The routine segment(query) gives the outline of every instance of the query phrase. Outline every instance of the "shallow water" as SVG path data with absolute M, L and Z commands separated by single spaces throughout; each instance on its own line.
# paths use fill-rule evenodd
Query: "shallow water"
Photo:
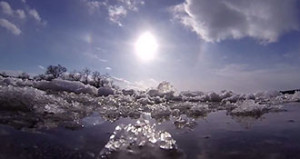
M 286 111 L 278 112 L 270 112 L 258 118 L 246 116 L 231 116 L 226 114 L 226 111 L 217 111 L 209 113 L 206 117 L 202 117 L 195 119 L 184 116 L 182 118 L 189 122 L 179 122 L 177 118 L 173 117 L 160 123 L 153 119 L 149 119 L 151 125 L 156 124 L 156 129 L 170 133 L 175 141 L 181 158 L 202 159 L 223 159 L 232 158 L 255 159 L 259 158 L 274 159 L 287 159 L 300 158 L 300 103 L 291 103 L 283 105 Z M 21 131 L 5 125 L 0 125 L 0 158 L 92 158 L 97 158 L 117 126 L 123 124 L 136 123 L 137 119 L 123 118 L 111 123 L 101 118 L 99 114 L 95 112 L 92 115 L 81 120 L 81 124 L 85 127 L 77 129 L 68 129 L 61 127 L 38 130 L 25 129 Z

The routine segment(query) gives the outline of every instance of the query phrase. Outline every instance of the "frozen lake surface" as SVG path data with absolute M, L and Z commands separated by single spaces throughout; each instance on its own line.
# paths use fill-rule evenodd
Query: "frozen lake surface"
M 44 128 L 36 130 L 28 129 L 18 129 L 5 125 L 0 125 L 0 158 L 14 158 L 18 159 L 27 158 L 133 158 L 178 158 L 201 159 L 230 159 L 234 158 L 253 159 L 261 158 L 270 159 L 300 159 L 300 103 L 289 103 L 282 106 L 285 111 L 275 112 L 270 112 L 257 117 L 251 116 L 234 116 L 230 115 L 224 110 L 218 110 L 211 112 L 204 116 L 192 117 L 187 117 L 185 114 L 178 117 L 171 116 L 171 118 L 155 120 L 148 114 L 142 115 L 139 119 L 129 118 L 120 118 L 113 122 L 104 120 L 98 112 L 91 113 L 91 115 L 80 120 L 81 127 L 76 127 L 68 128 L 64 126 L 60 126 L 52 128 Z M 109 143 L 120 147 L 113 150 L 106 150 L 113 147 Z M 172 137 L 167 137 L 169 133 Z M 141 144 L 141 146 L 133 144 Z

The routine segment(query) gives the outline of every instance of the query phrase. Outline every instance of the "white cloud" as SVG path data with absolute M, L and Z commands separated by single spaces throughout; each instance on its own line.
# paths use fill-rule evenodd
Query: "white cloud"
M 138 11 L 138 6 L 140 5 L 144 5 L 145 2 L 141 0 L 117 0 L 124 5 L 125 5 L 128 10 L 137 11 Z
M 39 68 L 43 70 L 47 69 L 43 66 L 41 65 L 38 65 L 38 69 Z
M 3 14 L 0 14 L 5 17 L 0 17 L 1 21 L 1 22 L 0 26 L 5 28 L 14 34 L 17 35 L 21 34 L 21 30 L 19 27 L 23 26 L 25 21 L 27 20 L 27 15 L 31 16 L 34 20 L 36 20 L 39 24 L 46 25 L 46 21 L 42 20 L 42 19 L 36 9 L 34 9 L 30 8 L 27 4 L 23 5 L 24 8 L 20 9 L 16 9 L 14 10 L 9 3 L 4 1 L 0 1 L 0 12 L 2 11 Z M 21 1 L 25 3 L 27 2 L 24 0 Z
M 15 13 L 17 16 L 18 17 L 21 19 L 25 19 L 26 18 L 26 14 L 25 14 L 24 10 L 18 9 L 15 11 Z
M 152 78 L 139 81 L 132 82 L 122 78 L 115 77 L 111 77 L 117 85 L 121 87 L 122 88 L 130 89 L 141 90 L 145 90 L 151 88 L 156 88 L 158 86 L 159 82 L 154 79 L 152 79 Z
M 0 7 L 3 13 L 10 16 L 15 16 L 21 19 L 25 19 L 26 18 L 26 14 L 25 14 L 24 10 L 20 9 L 14 10 L 11 8 L 10 4 L 4 1 L 1 1 L 0 3 Z
M 7 20 L 2 18 L 0 18 L 0 26 L 6 29 L 15 35 L 19 35 L 21 34 L 21 30 L 14 24 Z
M 120 18 L 123 17 L 125 17 L 127 14 L 127 10 L 122 6 L 109 6 L 108 8 L 108 12 L 110 21 L 111 21 L 118 24 L 119 26 L 123 26 L 122 25 L 120 21 Z
M 89 57 L 97 60 L 101 62 L 105 62 L 104 63 L 109 61 L 106 59 L 101 58 L 99 55 L 92 53 L 86 52 L 85 55 Z
M 10 5 L 8 5 L 10 4 L 4 1 L 0 1 L 0 6 L 2 10 L 3 13 L 9 15 L 13 15 L 13 11 Z
M 110 67 L 105 67 L 106 70 L 112 70 L 112 68 Z
M 132 11 L 137 12 L 139 8 L 139 6 L 143 5 L 146 3 L 142 0 L 116 0 L 116 1 L 112 3 L 111 1 L 107 0 L 102 1 L 90 0 L 81 0 L 88 8 L 89 13 L 93 13 L 97 10 L 102 8 L 100 7 L 104 7 L 107 11 L 108 15 L 108 19 L 112 22 L 119 25 L 120 26 L 122 26 L 121 19 L 126 17 L 127 16 L 129 11 Z
M 97 60 L 101 62 L 107 62 L 108 60 L 97 57 Z
M 91 14 L 95 13 L 95 11 L 99 10 L 101 6 L 106 6 L 107 2 L 106 1 L 102 2 L 104 1 L 101 2 L 96 0 L 79 0 L 88 8 L 88 12 Z
M 151 88 L 156 88 L 158 86 L 159 82 L 152 78 L 148 79 L 139 81 L 135 81 L 133 85 L 134 86 L 138 89 L 142 89 L 145 90 Z
M 90 14 L 91 13 L 92 14 L 93 13 L 101 7 L 99 6 L 105 5 L 103 3 L 105 2 L 93 1 L 83 0 L 86 4 L 88 8 Z
M 36 21 L 41 22 L 42 19 L 41 18 L 38 12 L 36 12 L 38 11 L 34 9 L 30 9 L 28 12 L 29 15 L 33 17 Z
M 185 2 L 172 8 L 173 16 L 183 24 L 199 35 L 204 41 L 213 42 L 229 39 L 239 39 L 245 37 L 251 37 L 259 40 L 264 43 L 276 42 L 281 35 L 286 32 L 299 29 L 299 20 L 297 16 L 297 0 L 251 0 L 253 1 L 245 0 L 237 0 L 239 1 L 231 0 L 185 0 Z

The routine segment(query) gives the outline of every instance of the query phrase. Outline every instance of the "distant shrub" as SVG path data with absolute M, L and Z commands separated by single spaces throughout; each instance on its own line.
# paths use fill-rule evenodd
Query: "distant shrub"
M 48 66 L 46 71 L 46 75 L 51 75 L 48 77 L 51 77 L 52 75 L 53 79 L 60 77 L 63 73 L 64 73 L 68 70 L 67 69 L 59 64 L 57 66 L 53 66 L 53 65 Z

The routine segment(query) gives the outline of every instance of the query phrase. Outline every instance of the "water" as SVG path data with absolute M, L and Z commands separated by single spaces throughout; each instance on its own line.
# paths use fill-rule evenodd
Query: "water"
M 158 121 L 146 116 L 144 119 L 149 121 L 149 125 L 155 125 L 153 133 L 164 132 L 168 132 L 176 142 L 176 149 L 169 149 L 163 150 L 158 148 L 146 146 L 142 148 L 134 149 L 130 151 L 139 151 L 143 153 L 155 152 L 155 157 L 160 158 L 177 158 L 204 159 L 224 159 L 231 158 L 255 159 L 259 158 L 274 159 L 296 159 L 300 158 L 300 103 L 283 104 L 286 111 L 276 112 L 272 112 L 265 114 L 260 117 L 238 116 L 227 115 L 225 110 L 216 111 L 197 118 L 190 118 L 182 115 L 180 119 L 177 117 Z M 84 128 L 68 129 L 64 127 L 59 127 L 48 129 L 41 129 L 37 130 L 27 129 L 18 130 L 6 125 L 0 125 L 0 158 L 13 158 L 11 159 L 34 158 L 100 158 L 100 153 L 108 142 L 116 127 L 122 124 L 125 126 L 129 124 L 134 125 L 138 119 L 122 118 L 112 123 L 101 118 L 100 114 L 96 112 L 80 121 Z M 132 154 L 142 155 L 135 152 Z M 118 155 L 111 155 L 112 158 Z

